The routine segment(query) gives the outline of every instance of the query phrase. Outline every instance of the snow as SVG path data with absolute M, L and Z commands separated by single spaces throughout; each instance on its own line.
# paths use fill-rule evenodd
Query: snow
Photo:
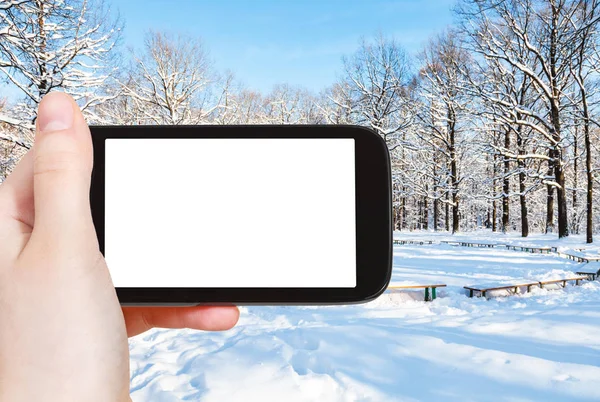
M 393 283 L 446 283 L 448 287 L 438 289 L 438 298 L 432 302 L 423 302 L 423 290 L 387 292 L 375 301 L 363 305 L 292 307 L 242 307 L 240 323 L 230 331 L 209 333 L 200 331 L 155 329 L 130 340 L 131 366 L 131 389 L 133 401 L 298 401 L 431 401 L 435 400 L 558 401 L 600 400 L 600 390 L 596 382 L 600 375 L 600 282 L 584 281 L 581 286 L 569 286 L 555 290 L 533 288 L 531 292 L 512 297 L 468 298 L 462 286 L 468 285 L 527 280 L 535 281 L 571 276 L 580 269 L 599 269 L 599 263 L 577 263 L 552 254 L 534 254 L 497 248 L 472 248 L 435 244 L 431 245 L 394 245 Z M 559 241 L 553 236 L 534 235 L 527 239 L 485 232 L 456 236 L 427 232 L 397 233 L 395 238 L 433 240 L 461 240 L 535 246 L 556 246 L 561 250 L 586 248 L 586 253 L 598 255 L 598 246 L 585 246 L 582 238 L 575 236 Z

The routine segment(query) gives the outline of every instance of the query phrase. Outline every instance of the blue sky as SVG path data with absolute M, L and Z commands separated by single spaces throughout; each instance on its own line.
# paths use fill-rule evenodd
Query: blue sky
M 142 48 L 144 35 L 149 29 L 184 34 L 201 38 L 209 51 L 216 68 L 221 71 L 228 69 L 247 87 L 266 92 L 275 84 L 284 82 L 317 91 L 331 84 L 342 71 L 342 55 L 349 55 L 356 50 L 361 37 L 372 38 L 379 32 L 396 38 L 410 53 L 416 53 L 429 37 L 452 23 L 451 7 L 455 0 L 369 0 L 307 0 L 303 1 L 269 0 L 225 0 L 221 1 L 185 0 L 134 0 L 112 1 L 113 8 L 118 11 L 125 24 L 123 39 L 126 47 Z

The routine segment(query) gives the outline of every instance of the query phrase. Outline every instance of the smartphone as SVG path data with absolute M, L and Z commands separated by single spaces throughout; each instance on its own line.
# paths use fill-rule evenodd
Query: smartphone
M 92 213 L 101 252 L 105 257 L 121 305 L 140 306 L 247 304 L 348 304 L 371 301 L 384 291 L 390 280 L 392 251 L 390 159 L 386 144 L 376 132 L 357 126 L 278 125 L 230 126 L 201 125 L 197 126 L 92 126 L 94 161 L 90 196 Z

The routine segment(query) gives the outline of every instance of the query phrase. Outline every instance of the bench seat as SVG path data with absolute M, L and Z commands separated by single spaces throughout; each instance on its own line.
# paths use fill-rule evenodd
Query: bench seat
M 571 281 L 575 281 L 577 286 L 578 284 L 579 286 L 580 281 L 588 279 L 588 277 L 586 276 L 580 276 L 576 277 L 559 279 L 554 280 L 540 281 L 540 287 L 544 288 L 544 285 L 557 284 L 562 284 L 562 288 L 566 287 L 567 282 Z
M 554 252 L 556 251 L 556 247 L 543 247 L 525 246 L 509 245 L 505 245 L 505 247 L 509 250 L 517 251 L 521 251 L 533 253 L 544 253 L 549 254 L 550 252 Z
M 600 275 L 600 270 L 598 271 L 580 271 L 575 273 L 578 275 L 586 276 L 588 279 L 593 281 L 597 279 Z
M 422 240 L 424 241 L 418 240 L 408 240 L 394 239 L 393 242 L 393 244 L 399 244 L 403 245 L 407 244 L 422 245 L 428 244 L 429 245 L 433 244 L 433 241 L 429 240 L 430 241 Z
M 576 273 L 581 276 L 575 277 L 541 281 L 519 283 L 515 284 L 484 285 L 472 286 L 464 286 L 465 289 L 469 291 L 469 297 L 473 297 L 477 291 L 482 297 L 486 297 L 486 293 L 490 291 L 503 290 L 514 290 L 514 293 L 518 293 L 519 288 L 525 287 L 529 293 L 533 286 L 542 288 L 546 285 L 555 284 L 562 284 L 562 287 L 566 287 L 567 282 L 575 281 L 576 285 L 579 285 L 581 281 L 591 278 L 588 276 L 584 276 L 583 273 Z
M 464 286 L 465 289 L 469 290 L 469 297 L 473 297 L 475 292 L 479 292 L 482 297 L 485 297 L 488 291 L 505 290 L 510 290 L 514 289 L 516 294 L 521 287 L 526 287 L 528 292 L 529 292 L 532 286 L 540 287 L 540 283 L 536 281 L 537 282 L 529 282 L 514 284 L 508 284 L 504 285 L 500 284 L 496 285 L 490 285 L 468 286 Z
M 399 285 L 391 285 L 386 288 L 391 290 L 408 289 L 425 289 L 425 301 L 431 301 L 435 300 L 437 296 L 436 293 L 436 289 L 439 287 L 446 287 L 446 284 L 441 284 L 419 285 L 403 285 L 397 284 Z M 429 294 L 431 288 L 431 296 Z
M 573 261 L 578 262 L 582 262 L 589 263 L 590 261 L 590 259 L 589 258 L 578 255 L 562 252 L 557 252 L 557 253 L 560 257 L 567 258 Z

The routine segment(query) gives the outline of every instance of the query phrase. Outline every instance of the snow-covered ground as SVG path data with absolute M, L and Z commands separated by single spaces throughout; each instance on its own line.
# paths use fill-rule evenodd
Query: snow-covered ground
M 600 400 L 600 281 L 555 290 L 537 289 L 519 296 L 490 298 L 467 298 L 463 286 L 525 279 L 538 280 L 570 276 L 581 268 L 599 269 L 600 263 L 580 264 L 557 256 L 534 254 L 494 248 L 468 248 L 435 244 L 431 245 L 399 245 L 394 247 L 393 283 L 446 283 L 448 287 L 440 290 L 434 302 L 424 303 L 422 291 L 387 293 L 369 304 L 335 307 L 243 307 L 239 325 L 228 332 L 209 333 L 186 330 L 153 330 L 130 340 L 132 397 L 134 401 L 266 401 L 433 401 L 437 400 L 476 401 L 555 401 Z M 599 254 L 598 247 L 586 247 L 580 236 L 558 241 L 552 236 L 537 235 L 524 240 L 515 235 L 506 236 L 484 232 L 455 236 L 426 232 L 395 233 L 396 238 L 434 240 L 462 240 L 536 246 L 552 246 L 593 256 Z

